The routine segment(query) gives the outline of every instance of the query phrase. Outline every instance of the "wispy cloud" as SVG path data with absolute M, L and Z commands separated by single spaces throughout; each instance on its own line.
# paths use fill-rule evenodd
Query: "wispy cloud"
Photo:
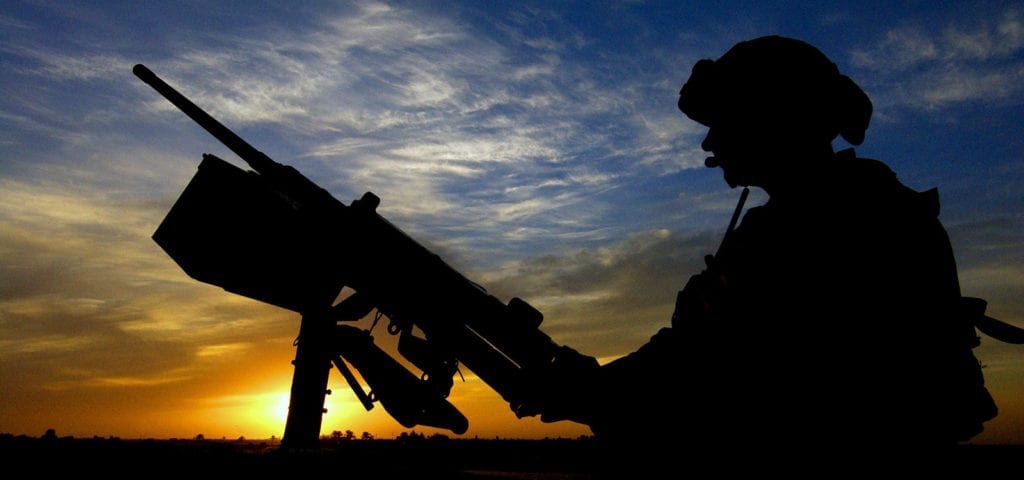
M 650 113 L 650 88 L 662 89 L 671 100 L 677 86 L 650 86 L 649 80 L 606 71 L 603 64 L 564 64 L 562 56 L 589 44 L 581 33 L 556 39 L 525 32 L 530 20 L 502 24 L 499 37 L 438 15 L 367 2 L 341 17 L 325 18 L 303 33 L 271 29 L 259 38 L 207 32 L 200 43 L 183 42 L 149 64 L 159 74 L 231 128 L 276 132 L 248 137 L 258 148 L 285 154 L 279 160 L 293 164 L 346 201 L 372 190 L 384 199 L 383 209 L 390 218 L 446 245 L 515 255 L 538 238 L 583 238 L 582 225 L 596 221 L 611 200 L 606 194 L 622 176 L 673 172 L 698 166 L 703 154 L 676 154 L 700 134 L 672 109 Z M 130 120 L 110 114 L 84 132 L 75 152 L 94 152 L 96 167 L 121 183 L 147 185 L 168 195 L 174 192 L 170 181 L 153 182 L 155 176 L 182 178 L 169 167 L 182 160 L 137 144 L 141 139 L 110 138 L 109 128 L 118 121 L 153 122 L 153 115 Z M 132 62 L 122 56 L 91 52 L 54 55 L 47 51 L 25 50 L 31 74 L 81 83 L 124 77 Z M 182 124 L 180 113 L 136 82 L 133 88 L 143 93 L 135 107 L 161 112 L 159 118 Z M 66 131 L 63 124 L 46 124 L 61 115 L 54 111 L 23 114 L 25 107 L 6 113 L 13 122 L 33 122 L 56 133 Z M 117 143 L 120 151 L 112 160 L 103 146 Z M 164 129 L 166 137 L 185 138 L 185 133 Z M 526 16 L 545 13 L 523 9 Z M 557 16 L 547 15 L 547 21 L 560 22 Z
M 699 166 L 700 153 L 678 155 L 681 146 L 694 144 L 699 132 L 671 108 L 653 114 L 634 103 L 652 89 L 645 79 L 604 71 L 602 65 L 564 65 L 559 56 L 587 44 L 578 34 L 572 42 L 545 40 L 520 31 L 514 22 L 500 28 L 509 39 L 533 40 L 531 49 L 513 51 L 503 42 L 445 18 L 405 9 L 365 3 L 358 14 L 324 20 L 316 30 L 302 34 L 272 32 L 262 41 L 223 39 L 233 51 L 195 46 L 175 57 L 156 63 L 172 83 L 187 86 L 194 100 L 229 125 L 267 124 L 293 138 L 287 141 L 296 158 L 316 158 L 318 163 L 300 168 L 313 178 L 344 187 L 354 197 L 369 189 L 384 198 L 388 213 L 400 221 L 415 219 L 417 224 L 453 225 L 466 218 L 483 236 L 516 238 L 515 232 L 538 227 L 560 235 L 568 224 L 540 219 L 555 210 L 565 219 L 588 198 L 625 176 L 655 172 L 668 173 Z M 554 197 L 543 201 L 509 192 L 533 192 L 539 178 L 562 178 Z M 677 86 L 664 89 L 669 106 Z M 171 110 L 155 101 L 155 108 Z
M 873 92 L 876 102 L 884 107 L 901 105 L 919 109 L 934 110 L 966 102 L 1018 102 L 1024 89 L 1024 66 L 1019 57 L 1024 48 L 1024 27 L 1020 9 L 1006 9 L 1000 17 L 973 27 L 965 27 L 955 23 L 940 31 L 935 31 L 924 25 L 903 27 L 888 31 L 883 39 L 870 48 L 852 51 L 851 56 L 852 65 L 864 71 L 865 83 Z
M 712 252 L 716 241 L 711 235 L 684 235 L 664 230 L 656 230 L 633 236 L 613 246 L 594 249 L 583 249 L 510 262 L 502 268 L 481 276 L 480 281 L 498 296 L 518 296 L 545 313 L 545 322 L 541 327 L 557 341 L 570 344 L 589 355 L 612 357 L 626 353 L 641 345 L 660 328 L 668 326 L 677 290 L 684 285 L 688 276 L 701 272 L 703 254 Z M 619 338 L 618 342 L 608 342 L 613 338 Z
M 0 256 L 0 337 L 0 358 L 36 372 L 39 380 L 24 388 L 115 387 L 129 385 L 158 385 L 187 378 L 199 359 L 241 351 L 246 344 L 229 340 L 255 334 L 275 324 L 295 320 L 253 301 L 225 294 L 219 288 L 198 284 L 183 275 L 149 238 L 152 219 L 162 208 L 144 197 L 126 196 L 124 191 L 106 191 L 69 182 L 0 178 Z M 177 306 L 168 310 L 168 302 Z
M 1006 311 L 1016 317 L 1024 315 L 1024 306 L 1014 297 L 1015 293 L 1024 287 L 1024 272 L 1015 267 L 1024 261 L 1024 257 L 1021 253 L 1024 249 L 1024 226 L 1019 216 L 997 215 L 984 215 L 947 227 L 952 241 L 956 250 L 962 289 L 965 295 L 976 296 L 987 291 L 992 308 Z

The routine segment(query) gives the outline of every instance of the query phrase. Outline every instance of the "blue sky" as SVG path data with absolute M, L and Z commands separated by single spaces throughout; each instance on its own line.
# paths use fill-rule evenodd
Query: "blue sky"
M 545 313 L 544 329 L 558 342 L 606 360 L 632 351 L 668 321 L 675 293 L 716 246 L 739 193 L 726 187 L 718 171 L 705 169 L 699 144 L 706 130 L 677 111 L 674 101 L 694 62 L 718 57 L 736 42 L 772 33 L 796 37 L 818 46 L 873 98 L 875 112 L 859 155 L 884 160 L 915 190 L 939 187 L 943 220 L 954 242 L 964 295 L 986 298 L 991 315 L 1024 327 L 1024 131 L 1024 5 L 1018 2 L 765 2 L 57 2 L 12 0 L 0 7 L 0 396 L 0 431 L 39 434 L 52 427 L 79 435 L 184 436 L 204 427 L 212 436 L 281 435 L 245 419 L 184 430 L 158 421 L 154 412 L 243 409 L 288 386 L 296 315 L 189 280 L 149 238 L 207 152 L 241 165 L 235 156 L 130 73 L 134 64 L 143 63 L 245 139 L 277 161 L 292 165 L 346 203 L 371 190 L 383 200 L 379 212 L 500 298 L 522 297 Z M 1024 444 L 1024 363 L 1020 350 L 985 339 L 978 353 L 1003 413 L 979 439 Z M 527 424 L 547 434 L 580 430 L 517 420 L 512 415 L 470 419 L 470 434 L 512 436 Z M 452 402 L 503 408 L 486 387 L 457 385 Z M 357 414 L 325 427 L 371 428 Z M 89 416 L 90 407 L 122 412 L 119 418 Z M 748 206 L 765 199 L 755 190 Z

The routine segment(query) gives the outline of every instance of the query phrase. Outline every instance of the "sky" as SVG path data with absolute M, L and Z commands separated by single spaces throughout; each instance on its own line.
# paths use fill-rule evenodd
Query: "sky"
M 519 296 L 544 313 L 542 328 L 555 341 L 606 362 L 632 351 L 669 322 L 676 292 L 715 249 L 739 195 L 706 167 L 700 144 L 706 129 L 677 111 L 678 91 L 696 60 L 718 57 L 737 42 L 772 33 L 799 38 L 820 48 L 872 98 L 875 112 L 859 155 L 884 161 L 913 189 L 939 188 L 943 221 L 954 245 L 963 295 L 987 299 L 989 315 L 1024 328 L 1024 4 L 1017 2 L 733 2 L 221 1 L 7 1 L 0 6 L 0 432 L 37 436 L 54 427 L 59 435 L 135 438 L 280 438 L 284 428 L 299 315 L 190 279 L 150 238 L 194 172 L 204 152 L 244 166 L 236 156 L 131 73 L 133 64 L 144 64 L 259 150 L 301 172 L 346 204 L 370 190 L 382 199 L 379 213 L 502 301 Z M 516 418 L 497 394 L 467 370 L 448 398 L 470 419 L 466 438 L 574 437 L 591 433 L 580 424 Z M 1024 349 L 984 337 L 976 352 L 1001 413 L 972 442 L 1024 444 Z M 336 370 L 331 374 L 322 433 L 349 430 L 389 439 L 406 430 L 378 407 L 366 412 Z M 392 349 L 394 339 L 379 328 L 373 335 L 382 348 Z M 767 199 L 755 188 L 748 207 Z M 454 434 L 419 426 L 416 432 Z

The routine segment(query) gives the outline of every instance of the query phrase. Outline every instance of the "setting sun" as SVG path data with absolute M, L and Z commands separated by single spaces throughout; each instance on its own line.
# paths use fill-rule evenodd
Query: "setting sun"
M 229 395 L 211 398 L 204 400 L 205 408 L 201 408 L 201 415 L 206 418 L 204 423 L 213 428 L 205 435 L 210 438 L 221 437 L 236 438 L 240 437 L 253 438 L 265 438 L 276 437 L 280 439 L 288 412 L 289 394 L 287 388 L 280 391 L 273 391 L 258 393 Z
M 247 416 L 253 420 L 255 426 L 262 430 L 279 431 L 285 423 L 287 417 L 290 397 L 288 390 L 287 391 L 260 394 L 255 398 Z

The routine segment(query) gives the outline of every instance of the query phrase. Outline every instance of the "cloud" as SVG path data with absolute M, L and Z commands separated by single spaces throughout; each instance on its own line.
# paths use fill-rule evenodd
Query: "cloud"
M 222 356 L 233 356 L 238 357 L 254 346 L 248 342 L 236 342 L 232 343 L 212 345 L 207 345 L 203 346 L 197 351 L 197 355 L 201 357 L 211 356 L 215 357 Z
M 622 173 L 623 160 L 604 165 L 603 158 L 643 155 L 647 148 L 613 149 L 609 144 L 623 132 L 593 133 L 587 121 L 610 125 L 630 109 L 615 87 L 592 81 L 592 70 L 563 67 L 557 53 L 581 44 L 542 47 L 543 55 L 519 56 L 498 42 L 439 17 L 425 17 L 413 10 L 366 6 L 360 15 L 326 19 L 317 30 L 303 34 L 275 31 L 260 39 L 242 39 L 225 32 L 211 47 L 185 45 L 149 65 L 160 75 L 231 127 L 264 124 L 296 137 L 284 143 L 267 142 L 270 147 L 316 163 L 303 165 L 304 172 L 330 186 L 346 180 L 353 189 L 380 191 L 388 217 L 423 230 L 446 245 L 494 246 L 510 239 L 530 240 L 539 232 L 557 236 L 585 235 L 578 229 L 599 216 L 604 207 L 592 195 L 607 190 Z M 122 54 L 53 51 L 11 45 L 27 67 L 19 72 L 19 86 L 44 79 L 92 89 L 111 104 L 86 105 L 58 101 L 41 108 L 28 99 L 3 114 L 20 131 L 32 130 L 51 138 L 42 156 L 65 158 L 65 164 L 23 164 L 34 180 L 7 183 L 3 210 L 8 250 L 24 259 L 23 266 L 8 262 L 5 293 L 13 296 L 49 294 L 64 287 L 78 289 L 85 298 L 109 299 L 122 281 L 141 289 L 169 279 L 174 271 L 147 238 L 194 168 L 181 166 L 195 163 L 160 145 L 194 143 L 196 129 L 180 129 L 182 114 L 127 75 L 133 61 Z M 175 331 L 178 319 L 143 318 L 120 325 L 135 336 Z M 113 79 L 130 83 L 141 95 L 122 99 L 108 92 Z M 124 272 L 124 278 L 91 284 L 87 279 L 104 272 Z M 161 128 L 159 135 L 141 132 L 145 123 Z M 72 117 L 95 119 L 71 127 Z M 88 162 L 68 170 L 65 165 L 85 158 Z M 138 272 L 165 272 L 152 279 Z M 138 117 L 126 113 L 149 107 Z M 129 124 L 130 132 L 110 128 Z M 174 128 L 157 122 L 172 119 Z
M 998 19 L 980 24 L 970 30 L 954 23 L 939 32 L 924 26 L 909 26 L 890 30 L 873 47 L 851 51 L 851 65 L 862 71 L 854 73 L 869 90 L 873 98 L 882 108 L 900 106 L 931 111 L 971 102 L 1008 104 L 1019 100 L 1024 88 L 1024 65 L 1021 61 L 1021 54 L 1024 49 L 1024 27 L 1018 10 L 1008 9 Z
M 1024 274 L 1017 266 L 1024 262 L 1024 257 L 1021 253 L 1024 249 L 1024 226 L 1017 215 L 987 215 L 946 226 L 956 253 L 962 292 L 968 296 L 986 296 L 993 311 L 1006 316 L 1008 321 L 1024 321 L 1024 303 L 1019 295 L 1024 288 Z
M 112 72 L 126 72 L 132 64 L 130 60 L 124 56 L 116 53 L 77 52 L 73 53 L 44 46 L 26 43 L 22 41 L 15 41 L 0 47 L 0 52 L 6 53 L 9 59 L 9 68 L 18 73 L 57 82 L 92 82 L 103 81 L 112 77 Z
M 0 26 L 13 28 L 19 30 L 32 30 L 36 27 L 32 24 L 6 15 L 0 15 Z
M 638 346 L 668 321 L 674 292 L 711 242 L 641 226 L 616 224 L 608 215 L 647 178 L 697 167 L 703 156 L 692 148 L 701 129 L 678 114 L 673 104 L 678 87 L 638 71 L 639 59 L 610 71 L 608 60 L 565 62 L 590 43 L 578 32 L 563 42 L 508 24 L 502 36 L 417 10 L 366 3 L 356 14 L 322 18 L 308 31 L 267 30 L 258 38 L 227 29 L 202 35 L 169 35 L 179 43 L 154 46 L 146 65 L 256 147 L 299 169 L 347 203 L 369 189 L 382 197 L 381 213 L 473 278 L 483 278 L 486 286 L 536 302 L 548 316 L 545 330 L 573 346 L 608 359 Z M 225 364 L 292 333 L 296 316 L 190 279 L 148 238 L 194 171 L 199 150 L 220 154 L 219 146 L 164 100 L 129 75 L 134 55 L 85 45 L 57 52 L 16 42 L 1 48 L 18 54 L 18 68 L 3 73 L 12 94 L 2 102 L 0 120 L 12 130 L 4 144 L 20 155 L 5 158 L 0 210 L 0 358 L 20 368 L 4 376 L 4 386 L 25 385 L 28 370 L 48 379 L 29 388 L 114 390 L 133 385 L 150 392 L 213 381 Z M 606 244 L 638 230 L 646 231 L 621 244 Z M 670 192 L 664 201 L 674 207 L 686 203 Z M 524 51 L 512 37 L 533 45 Z
M 192 46 L 168 59 L 155 61 L 152 68 L 228 126 L 277 132 L 249 140 L 266 151 L 272 148 L 312 164 L 295 164 L 307 175 L 347 200 L 370 190 L 382 197 L 390 218 L 406 224 L 455 225 L 465 218 L 461 232 L 480 226 L 479 236 L 517 238 L 516 231 L 541 230 L 564 236 L 578 222 L 567 218 L 598 218 L 579 208 L 601 211 L 601 201 L 592 198 L 628 176 L 671 173 L 700 166 L 703 155 L 691 148 L 701 131 L 676 112 L 673 98 L 678 87 L 623 72 L 636 71 L 627 65 L 620 71 L 606 71 L 602 63 L 570 65 L 561 60 L 589 43 L 577 34 L 572 41 L 552 42 L 539 37 L 530 49 L 521 50 L 522 40 L 535 37 L 520 25 L 504 24 L 499 33 L 482 31 L 430 13 L 366 3 L 355 13 L 322 20 L 313 30 L 301 33 L 273 30 L 257 40 L 224 33 L 218 41 Z M 159 98 L 147 106 L 181 117 Z M 547 189 L 544 202 L 526 196 Z M 445 238 L 455 230 L 443 230 L 434 234 Z M 652 91 L 661 92 L 668 100 L 657 100 Z
M 702 271 L 702 255 L 713 252 L 717 240 L 709 233 L 688 236 L 673 233 L 667 230 L 657 230 L 635 235 L 611 247 L 564 252 L 507 263 L 503 268 L 481 275 L 479 282 L 500 298 L 520 297 L 545 314 L 545 323 L 540 327 L 558 342 L 595 356 L 608 357 L 624 354 L 640 346 L 661 327 L 668 326 L 677 290 L 684 285 L 688 276 Z
M 124 196 L 124 191 L 110 191 L 59 179 L 47 181 L 0 178 L 0 247 L 4 260 L 0 265 L 0 356 L 5 363 L 38 373 L 33 383 L 3 383 L 18 389 L 157 385 L 189 378 L 201 359 L 243 351 L 245 344 L 239 340 L 293 320 L 271 308 L 225 293 L 221 289 L 191 281 L 149 238 L 157 206 L 147 198 Z

